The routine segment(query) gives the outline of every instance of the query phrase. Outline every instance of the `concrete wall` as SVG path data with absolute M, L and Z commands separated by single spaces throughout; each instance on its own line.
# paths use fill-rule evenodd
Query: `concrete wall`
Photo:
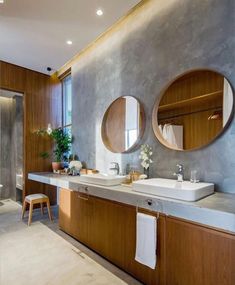
M 111 161 L 119 161 L 124 169 L 127 162 L 136 167 L 140 167 L 138 158 L 139 150 L 129 154 L 113 154 L 104 147 L 100 134 L 102 118 L 110 103 L 119 96 L 130 95 L 136 96 L 142 103 L 146 113 L 147 121 L 146 128 L 142 143 L 149 143 L 154 149 L 154 163 L 151 167 L 150 173 L 152 177 L 171 177 L 177 163 L 183 163 L 186 169 L 186 179 L 190 174 L 190 169 L 197 168 L 201 169 L 203 180 L 216 183 L 217 190 L 227 192 L 235 192 L 235 120 L 218 140 L 209 146 L 198 151 L 184 152 L 169 150 L 158 142 L 153 133 L 151 122 L 151 116 L 155 100 L 161 94 L 161 90 L 178 75 L 192 69 L 199 68 L 206 68 L 213 69 L 221 73 L 235 86 L 235 36 L 234 32 L 235 22 L 235 0 L 203 0 L 199 1 L 183 0 L 154 0 L 146 1 L 146 5 L 126 20 L 125 24 L 90 51 L 84 54 L 72 67 L 73 101 L 73 123 L 74 149 L 85 162 L 91 167 L 106 171 Z
M 23 161 L 23 110 L 22 97 L 8 98 L 4 97 L 0 97 L 0 182 L 3 186 L 0 191 L 0 199 L 4 199 L 9 198 L 16 199 L 16 184 L 15 180 L 16 176 L 16 172 L 18 173 L 22 173 Z
M 0 191 L 0 198 L 9 198 L 13 196 L 12 172 L 11 142 L 12 122 L 12 114 L 13 98 L 8 98 L 0 97 L 0 182 L 3 186 Z

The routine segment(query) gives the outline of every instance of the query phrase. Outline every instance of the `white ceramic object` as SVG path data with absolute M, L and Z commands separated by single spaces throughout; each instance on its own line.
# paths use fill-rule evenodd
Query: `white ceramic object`
M 112 186 L 119 185 L 125 180 L 126 176 L 115 175 L 100 173 L 96 174 L 93 174 L 81 175 L 79 180 L 82 182 L 106 186 Z
M 133 190 L 135 191 L 153 195 L 182 200 L 187 201 L 195 201 L 214 193 L 214 184 L 210 183 L 192 183 L 188 181 L 178 182 L 176 180 L 159 178 L 152 178 L 154 179 L 141 180 L 133 182 Z

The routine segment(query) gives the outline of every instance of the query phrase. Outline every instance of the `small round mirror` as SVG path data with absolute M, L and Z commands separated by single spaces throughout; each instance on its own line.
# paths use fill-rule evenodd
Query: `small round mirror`
M 209 144 L 219 136 L 229 123 L 233 109 L 233 91 L 231 86 L 224 76 L 216 72 L 208 70 L 198 70 L 189 72 L 179 77 L 168 86 L 163 93 L 162 97 L 156 101 L 153 112 L 153 128 L 156 136 L 160 142 L 169 148 L 177 150 L 191 150 L 200 148 Z
M 137 99 L 131 96 L 124 96 L 120 97 L 111 104 L 105 113 L 102 124 L 102 138 L 105 145 L 110 151 L 117 153 L 121 153 L 128 152 L 134 149 L 137 145 L 143 133 L 144 129 L 144 113 L 143 108 L 140 103 Z

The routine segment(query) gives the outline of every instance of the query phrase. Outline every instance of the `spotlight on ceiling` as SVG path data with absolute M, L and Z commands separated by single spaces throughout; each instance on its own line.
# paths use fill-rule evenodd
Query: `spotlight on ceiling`
M 4 2 L 4 0 L 0 0 L 0 4 L 3 4 Z
M 103 10 L 102 9 L 98 9 L 96 12 L 96 13 L 98 16 L 102 16 L 103 14 Z
M 68 45 L 72 45 L 73 42 L 71 40 L 67 40 L 66 42 Z

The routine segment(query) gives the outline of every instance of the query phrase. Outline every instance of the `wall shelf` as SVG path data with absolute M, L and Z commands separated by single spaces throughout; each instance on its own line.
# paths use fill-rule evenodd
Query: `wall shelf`
M 220 97 L 223 97 L 223 90 L 220 90 L 215 92 L 199 96 L 185 100 L 184 100 L 177 102 L 163 105 L 159 106 L 158 110 L 159 112 L 163 112 L 189 106 L 196 106 L 203 103 L 217 99 Z

